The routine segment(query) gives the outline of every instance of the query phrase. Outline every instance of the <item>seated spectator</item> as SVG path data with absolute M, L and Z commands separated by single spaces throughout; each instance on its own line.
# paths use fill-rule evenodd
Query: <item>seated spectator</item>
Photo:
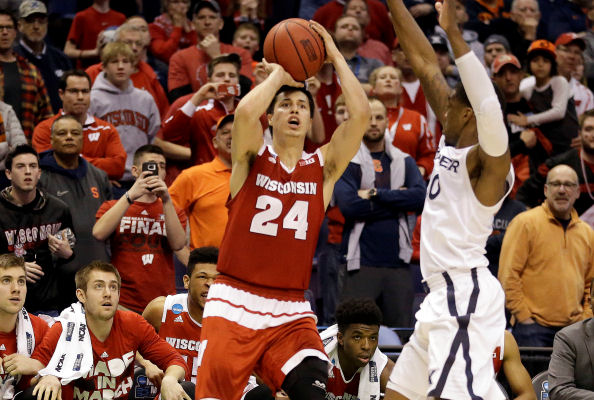
M 576 113 L 578 117 L 586 111 L 594 108 L 594 95 L 590 89 L 573 76 L 577 71 L 580 65 L 583 65 L 583 53 L 585 49 L 585 41 L 575 33 L 570 32 L 560 35 L 555 42 L 557 68 L 559 75 L 563 76 L 569 83 L 570 89 L 570 94 L 574 101 Z
M 125 172 L 118 184 L 114 184 L 114 197 L 118 198 L 135 183 L 131 172 L 134 152 L 143 145 L 153 142 L 160 125 L 159 113 L 153 97 L 146 91 L 134 87 L 130 78 L 133 71 L 134 54 L 127 44 L 119 42 L 114 42 L 106 45 L 102 52 L 102 63 L 104 71 L 99 74 L 91 90 L 91 101 L 89 113 L 113 124 L 117 129 L 127 155 Z
M 594 383 L 592 379 L 593 357 L 591 345 L 591 339 L 594 332 L 594 319 L 589 318 L 582 321 L 577 322 L 560 330 L 555 336 L 548 371 L 549 395 L 551 400 L 564 400 L 587 399 L 594 396 Z M 591 307 L 594 307 L 594 284 L 591 283 L 590 298 Z
M 224 26 L 220 34 L 221 40 L 225 42 L 231 42 L 233 36 L 237 28 L 243 24 L 251 24 L 258 30 L 258 34 L 263 37 L 265 31 L 267 0 L 230 0 L 225 12 L 224 6 L 219 2 L 223 8 L 224 22 Z
M 38 156 L 34 149 L 27 145 L 20 145 L 6 157 L 6 175 L 12 184 L 0 193 L 0 230 L 5 234 L 0 236 L 0 254 L 11 253 L 24 258 L 29 292 L 26 302 L 26 306 L 29 312 L 43 312 L 54 316 L 73 299 L 72 293 L 66 293 L 60 290 L 63 279 L 71 278 L 62 267 L 66 262 L 71 261 L 74 256 L 72 249 L 75 241 L 72 218 L 68 206 L 57 198 L 40 190 L 37 185 L 41 174 Z
M 456 66 L 452 64 L 452 62 L 448 48 L 448 43 L 441 35 L 431 35 L 429 40 L 435 52 L 439 67 L 447 83 L 453 90 L 460 81 L 460 77 Z
M 395 33 L 386 8 L 385 4 L 378 0 L 367 0 L 370 19 L 373 23 L 367 25 L 365 33 L 367 37 L 383 42 L 388 47 L 392 46 L 395 38 Z M 318 22 L 330 31 L 334 31 L 336 21 L 344 12 L 344 1 L 340 0 L 331 0 L 317 9 L 312 19 Z
M 90 163 L 106 172 L 110 180 L 117 180 L 121 178 L 125 170 L 126 152 L 122 144 L 117 130 L 112 124 L 90 114 L 89 109 L 91 97 L 91 81 L 88 75 L 82 70 L 72 70 L 65 73 L 61 78 L 58 92 L 64 108 L 55 116 L 39 123 L 35 128 L 33 136 L 32 144 L 36 151 L 43 152 L 51 149 L 51 127 L 54 121 L 61 115 L 73 115 L 83 126 L 83 141 L 82 156 Z
M 493 62 L 497 56 L 510 53 L 510 46 L 508 40 L 503 36 L 494 34 L 489 36 L 484 43 L 484 62 L 486 67 L 488 71 L 491 71 L 491 67 Z
M 60 398 L 73 398 L 74 394 L 86 398 L 126 398 L 133 384 L 134 368 L 134 358 L 137 351 L 142 355 L 152 360 L 165 372 L 160 387 L 164 399 L 188 398 L 179 382 L 187 374 L 187 367 L 182 357 L 164 340 L 159 337 L 151 326 L 139 315 L 133 312 L 118 310 L 121 284 L 120 274 L 112 264 L 96 261 L 82 268 L 76 274 L 76 296 L 79 301 L 63 311 L 59 320 L 52 326 L 32 356 L 46 367 L 38 372 L 42 376 L 31 393 L 39 398 Z M 75 341 L 69 335 L 62 335 L 65 325 L 74 327 Z M 110 380 L 110 384 L 105 383 L 105 379 Z
M 0 26 L 4 27 L 0 33 L 0 92 L 3 101 L 11 106 L 18 117 L 27 140 L 31 141 L 34 125 L 53 115 L 50 100 L 40 71 L 25 58 L 15 52 L 13 48 L 16 35 L 16 21 L 11 14 L 0 10 Z
M 347 0 L 345 2 L 343 14 L 355 17 L 358 21 L 364 32 L 363 35 L 363 40 L 357 51 L 362 56 L 368 58 L 374 58 L 380 60 L 385 65 L 392 65 L 391 52 L 388 46 L 382 42 L 368 37 L 366 31 L 367 26 L 371 22 L 367 2 L 366 0 Z
M 409 264 L 412 251 L 407 213 L 422 210 L 426 190 L 424 181 L 413 159 L 392 145 L 392 138 L 388 134 L 388 121 L 386 108 L 380 100 L 372 97 L 369 102 L 371 109 L 371 120 L 358 152 L 348 165 L 344 173 L 335 185 L 335 200 L 345 218 L 342 246 L 342 254 L 346 256 L 346 276 L 341 298 L 360 297 L 369 297 L 381 304 L 386 326 L 411 327 L 413 292 Z
M 388 133 L 394 146 L 411 156 L 415 161 L 420 172 L 423 177 L 428 177 L 432 171 L 435 152 L 434 139 L 428 128 L 426 120 L 423 116 L 414 110 L 410 110 L 400 105 L 402 92 L 401 81 L 402 74 L 399 69 L 388 66 L 373 70 L 370 82 L 372 86 L 373 94 L 386 106 L 388 121 L 387 125 Z
M 509 225 L 502 244 L 498 277 L 505 292 L 506 306 L 512 315 L 513 333 L 519 346 L 552 346 L 555 333 L 564 327 L 588 317 L 592 317 L 592 311 L 587 301 L 591 280 L 594 276 L 593 260 L 594 244 L 594 232 L 588 224 L 580 220 L 573 206 L 579 194 L 577 176 L 574 170 L 566 165 L 559 165 L 549 171 L 544 190 L 546 199 L 543 204 L 516 216 Z
M 345 15 L 337 19 L 335 27 L 334 36 L 335 41 L 339 50 L 344 57 L 351 70 L 361 83 L 367 83 L 371 72 L 383 65 L 379 59 L 362 57 L 357 50 L 362 43 L 363 37 L 363 32 L 361 26 L 356 18 L 351 16 Z
M 19 145 L 28 143 L 15 112 L 10 105 L 0 101 L 0 191 L 10 184 L 4 172 L 5 170 L 5 160 L 9 152 L 13 150 Z
M 250 23 L 243 23 L 237 27 L 233 36 L 232 45 L 237 47 L 242 48 L 249 52 L 252 57 L 252 67 L 254 74 L 258 63 L 254 58 L 255 54 L 260 48 L 260 30 L 254 25 Z M 254 77 L 254 83 L 256 83 Z
M 41 343 L 49 329 L 47 322 L 41 318 L 27 312 L 24 305 L 27 294 L 25 262 L 22 257 L 18 257 L 12 254 L 1 254 L 0 259 L 0 299 L 3 317 L 0 322 L 0 341 L 2 345 L 0 352 L 2 359 L 2 369 L 0 375 L 3 383 L 0 392 L 4 398 L 12 398 L 17 393 L 25 389 L 30 385 L 30 381 L 43 366 L 39 361 L 30 358 L 36 348 Z
M 131 173 L 136 180 L 131 188 L 118 200 L 106 201 L 99 209 L 96 215 L 97 221 L 93 228 L 93 235 L 97 240 L 104 241 L 110 239 L 112 261 L 122 276 L 121 305 L 140 314 L 155 295 L 175 294 L 175 285 L 173 259 L 173 251 L 181 250 L 185 245 L 186 237 L 185 233 L 186 217 L 183 211 L 175 209 L 163 179 L 165 175 L 165 158 L 161 149 L 153 145 L 145 145 L 135 151 Z M 149 166 L 157 169 L 146 170 Z
M 193 11 L 193 23 L 198 36 L 198 44 L 176 52 L 170 59 L 168 83 L 169 95 L 172 101 L 183 95 L 196 91 L 208 81 L 207 65 L 211 60 L 225 53 L 235 53 L 239 55 L 241 60 L 241 74 L 249 78 L 252 74 L 252 58 L 246 50 L 219 41 L 219 32 L 222 28 L 223 24 L 218 4 L 210 1 L 199 1 Z
M 42 172 L 39 184 L 40 188 L 46 192 L 57 197 L 69 206 L 73 219 L 73 223 L 77 240 L 73 250 L 77 255 L 74 261 L 63 266 L 63 270 L 70 273 L 69 279 L 64 279 L 61 284 L 63 289 L 69 291 L 74 290 L 74 274 L 80 267 L 89 263 L 94 260 L 108 261 L 105 244 L 96 240 L 92 235 L 92 227 L 95 221 L 94 216 L 101 205 L 112 198 L 111 187 L 106 173 L 89 163 L 80 156 L 83 145 L 83 128 L 81 124 L 74 116 L 66 114 L 60 116 L 52 123 L 51 132 L 51 150 L 44 152 L 40 154 L 40 165 Z
M 142 60 L 142 54 L 146 48 L 142 36 L 142 32 L 136 27 L 130 24 L 126 23 L 118 28 L 115 33 L 114 40 L 129 45 L 134 56 L 133 71 L 130 77 L 134 87 L 148 91 L 153 98 L 159 110 L 160 116 L 163 117 L 169 107 L 169 103 L 165 92 L 159 81 L 155 72 L 147 62 Z M 85 70 L 93 82 L 103 69 L 103 64 L 99 63 L 91 66 Z
M 77 68 L 85 68 L 99 61 L 100 55 L 97 45 L 97 39 L 100 32 L 109 27 L 114 26 L 118 26 L 124 23 L 126 19 L 125 15 L 110 9 L 109 0 L 93 0 L 93 4 L 88 8 L 76 14 L 72 22 L 64 49 L 64 53 L 69 57 L 77 61 Z
M 18 29 L 21 34 L 21 39 L 15 49 L 17 53 L 24 57 L 38 68 L 42 75 L 51 103 L 54 114 L 58 112 L 62 105 L 61 101 L 58 95 L 58 88 L 60 79 L 65 72 L 73 68 L 69 58 L 61 51 L 45 42 L 48 29 L 48 21 L 47 10 L 44 4 L 38 0 L 24 0 L 19 9 L 19 14 Z
M 164 12 L 148 25 L 151 39 L 149 48 L 151 53 L 157 58 L 163 62 L 168 63 L 172 55 L 178 50 L 196 45 L 197 41 L 197 35 L 192 23 L 187 17 L 190 5 L 190 0 L 165 0 L 163 3 Z
M 528 53 L 528 71 L 535 77 L 522 80 L 520 87 L 521 94 L 530 104 L 532 111 L 530 115 L 520 113 L 516 114 L 508 114 L 507 118 L 509 122 L 521 127 L 537 126 L 550 143 L 548 146 L 550 155 L 556 155 L 568 151 L 572 139 L 577 136 L 579 127 L 573 99 L 570 93 L 570 87 L 568 81 L 557 73 L 557 65 L 555 59 L 555 45 L 545 40 L 537 40 L 531 44 Z M 537 161 L 537 165 L 545 161 L 545 158 Z
M 547 175 L 550 170 L 558 165 L 564 164 L 570 166 L 575 172 L 578 178 L 579 188 L 579 196 L 575 202 L 574 207 L 583 220 L 587 220 L 591 225 L 593 217 L 586 218 L 586 215 L 592 215 L 594 202 L 591 193 L 594 193 L 594 109 L 584 113 L 580 118 L 580 130 L 579 134 L 580 146 L 576 148 L 573 148 L 562 154 L 550 158 L 536 171 L 531 176 L 519 189 L 516 198 L 524 203 L 529 207 L 536 207 L 544 201 L 543 192 Z
M 223 237 L 228 217 L 228 211 L 226 204 L 229 197 L 229 182 L 231 174 L 231 131 L 234 118 L 234 114 L 228 114 L 220 119 L 217 124 L 216 133 L 211 142 L 218 153 L 212 161 L 195 166 L 185 170 L 176 178 L 169 190 L 170 195 L 176 207 L 185 211 L 190 223 L 190 245 L 193 249 L 205 246 L 219 246 Z
M 198 355 L 200 348 L 200 336 L 203 311 L 209 288 L 219 274 L 216 269 L 218 258 L 218 247 L 201 247 L 193 250 L 190 254 L 186 273 L 183 277 L 184 287 L 188 293 L 158 297 L 152 300 L 143 311 L 142 315 L 161 337 L 179 352 L 186 360 L 188 368 L 185 380 L 195 383 L 198 366 Z M 163 371 L 149 360 L 137 354 L 137 360 L 145 369 L 147 376 L 154 384 L 159 385 L 164 375 Z M 187 341 L 189 345 L 182 345 Z

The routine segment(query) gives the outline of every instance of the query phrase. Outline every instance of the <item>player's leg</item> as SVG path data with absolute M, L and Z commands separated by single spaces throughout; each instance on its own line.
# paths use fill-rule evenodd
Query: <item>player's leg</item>
M 307 357 L 288 373 L 282 385 L 282 388 L 292 400 L 324 400 L 326 397 L 326 385 L 328 377 L 328 363 L 316 357 Z

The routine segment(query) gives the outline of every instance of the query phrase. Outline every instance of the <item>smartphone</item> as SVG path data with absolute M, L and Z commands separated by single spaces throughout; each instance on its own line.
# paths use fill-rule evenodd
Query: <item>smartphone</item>
M 238 84 L 222 84 L 218 86 L 217 91 L 218 95 L 223 96 L 227 95 L 234 96 L 236 97 L 240 95 L 240 85 Z
M 150 162 L 144 162 L 142 165 L 142 171 L 148 171 L 151 173 L 147 176 L 158 176 L 158 165 L 157 163 L 153 161 L 148 161 Z

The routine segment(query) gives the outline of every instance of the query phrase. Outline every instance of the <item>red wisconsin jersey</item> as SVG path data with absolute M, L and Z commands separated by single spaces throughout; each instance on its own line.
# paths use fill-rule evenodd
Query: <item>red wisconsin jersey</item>
M 304 154 L 292 171 L 287 170 L 270 146 L 262 146 L 241 189 L 229 203 L 229 219 L 221 245 L 217 271 L 248 283 L 272 288 L 306 290 L 309 285 L 313 257 L 317 242 L 320 227 L 324 217 L 323 184 L 323 159 L 319 150 L 311 154 Z
M 500 346 L 496 347 L 493 353 L 493 363 L 495 374 L 497 375 L 501 369 L 503 362 L 503 353 L 502 348 L 503 347 Z
M 200 337 L 202 325 L 192 319 L 188 311 L 187 302 L 187 293 L 167 296 L 164 303 L 161 325 L 159 331 L 159 336 L 168 342 L 184 359 L 188 367 L 185 378 L 186 381 L 191 381 L 196 384 L 196 380 L 198 365 L 198 353 L 200 342 Z
M 327 392 L 326 399 L 358 400 L 359 381 L 360 377 L 360 371 L 355 374 L 347 383 L 343 377 L 341 369 L 335 365 L 333 365 L 327 381 L 326 388 Z

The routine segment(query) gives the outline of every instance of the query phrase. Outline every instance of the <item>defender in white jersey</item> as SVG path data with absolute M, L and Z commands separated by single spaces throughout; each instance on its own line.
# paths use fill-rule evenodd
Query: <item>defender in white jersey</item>
M 391 375 L 385 399 L 390 400 L 413 399 L 505 399 L 496 382 L 491 356 L 505 327 L 504 296 L 499 282 L 489 272 L 484 248 L 491 229 L 493 218 L 513 185 L 513 172 L 511 168 L 507 134 L 499 101 L 486 71 L 474 53 L 470 51 L 455 22 L 455 1 L 451 0 L 436 3 L 440 24 L 450 40 L 462 81 L 453 91 L 449 88 L 438 66 L 434 51 L 401 0 L 388 0 L 392 19 L 400 44 L 422 85 L 426 96 L 443 127 L 443 136 L 435 158 L 423 212 L 421 234 L 421 269 L 428 294 L 418 313 L 414 334 L 404 348 Z

